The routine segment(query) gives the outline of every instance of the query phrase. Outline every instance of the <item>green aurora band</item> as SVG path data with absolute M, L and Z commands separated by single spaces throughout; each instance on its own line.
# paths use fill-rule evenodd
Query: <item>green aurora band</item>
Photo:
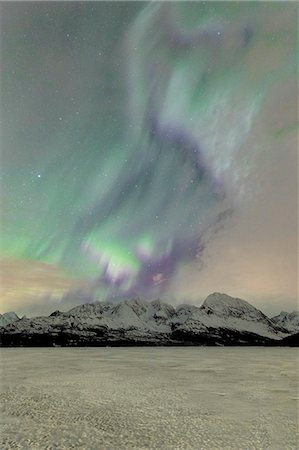
M 20 116 L 25 117 L 19 128 L 12 115 L 4 113 L 7 131 L 4 135 L 4 145 L 16 148 L 15 156 L 3 153 L 3 174 L 2 255 L 42 261 L 63 267 L 73 276 L 85 276 L 108 297 L 139 295 L 152 298 L 166 291 L 177 270 L 187 262 L 198 261 L 211 235 L 225 225 L 250 187 L 251 176 L 255 169 L 255 154 L 263 150 L 257 144 L 250 153 L 245 144 L 262 107 L 275 85 L 296 76 L 297 62 L 296 4 L 258 2 L 184 3 L 51 3 L 32 3 L 13 42 L 3 35 L 3 50 L 12 55 L 12 49 L 18 45 L 20 51 L 6 59 L 3 76 L 3 102 L 9 104 L 8 111 L 18 108 Z M 271 65 L 252 61 L 260 48 L 270 50 L 277 47 L 277 61 Z M 296 122 L 290 128 L 277 130 L 264 139 L 274 140 L 298 127 Z M 18 5 L 19 13 L 26 6 Z

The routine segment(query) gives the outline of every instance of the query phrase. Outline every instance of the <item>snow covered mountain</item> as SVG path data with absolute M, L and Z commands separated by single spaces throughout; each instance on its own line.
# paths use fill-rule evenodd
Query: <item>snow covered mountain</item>
M 299 328 L 299 311 L 295 311 L 291 312 L 292 313 L 282 311 L 279 315 L 272 317 L 272 322 L 273 322 L 277 325 L 284 328 L 291 333 L 293 333 L 298 332 Z
M 157 300 L 150 302 L 139 299 L 127 300 L 119 303 L 101 302 L 90 303 L 78 306 L 66 312 L 55 311 L 49 317 L 23 318 L 1 327 L 0 332 L 2 345 L 187 345 L 241 345 L 266 345 L 290 335 L 292 333 L 274 322 L 257 309 L 244 300 L 230 297 L 224 294 L 215 293 L 207 297 L 202 306 L 182 305 L 176 308 Z
M 2 327 L 14 322 L 17 320 L 19 320 L 19 318 L 15 312 L 8 312 L 1 315 L 0 313 L 0 327 Z
M 214 293 L 208 296 L 200 309 L 202 313 L 206 316 L 203 320 L 205 324 L 214 327 L 223 327 L 236 330 L 252 332 L 263 336 L 267 336 L 273 338 L 280 338 L 286 335 L 286 330 L 281 327 L 274 324 L 266 315 L 246 301 L 236 298 L 231 297 L 225 294 Z

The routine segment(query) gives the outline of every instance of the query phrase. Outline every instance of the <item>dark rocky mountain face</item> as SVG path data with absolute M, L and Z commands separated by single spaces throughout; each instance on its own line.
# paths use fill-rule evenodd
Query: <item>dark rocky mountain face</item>
M 298 332 L 294 334 L 293 334 L 282 339 L 283 340 L 276 341 L 276 345 L 288 346 L 293 347 L 298 347 L 299 345 L 299 334 Z
M 224 294 L 215 293 L 207 297 L 202 306 L 182 305 L 176 308 L 157 300 L 150 302 L 139 299 L 127 300 L 119 303 L 97 302 L 78 306 L 66 312 L 55 311 L 49 317 L 24 318 L 15 320 L 0 328 L 1 346 L 72 346 L 161 345 L 273 345 L 280 343 L 287 346 L 288 340 L 282 340 L 288 337 L 291 333 L 270 319 L 253 306 L 243 300 L 230 297 Z

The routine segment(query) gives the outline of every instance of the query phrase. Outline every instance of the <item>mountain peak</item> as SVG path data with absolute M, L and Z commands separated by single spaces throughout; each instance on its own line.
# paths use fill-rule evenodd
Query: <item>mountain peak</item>
M 217 292 L 210 294 L 204 301 L 202 306 L 213 308 L 215 308 L 219 307 L 223 305 L 236 308 L 244 307 L 245 305 L 250 307 L 252 308 L 254 307 L 244 300 L 238 298 L 232 297 L 226 294 Z
M 2 316 L 0 313 L 0 326 L 5 326 L 16 321 L 20 319 L 15 312 L 11 311 L 6 313 L 5 312 Z
M 240 317 L 245 316 L 252 319 L 262 319 L 267 318 L 262 312 L 246 301 L 241 299 L 232 297 L 226 294 L 216 292 L 209 295 L 202 304 L 201 309 L 208 312 L 212 312 L 217 315 L 222 316 L 226 316 L 228 315 L 236 317 Z

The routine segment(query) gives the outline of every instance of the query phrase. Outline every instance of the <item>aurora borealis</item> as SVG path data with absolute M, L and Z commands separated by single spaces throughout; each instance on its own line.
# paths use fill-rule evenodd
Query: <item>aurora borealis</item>
M 152 299 L 159 296 L 174 302 L 200 302 L 206 294 L 218 290 L 249 299 L 258 306 L 295 308 L 297 297 L 297 133 L 298 129 L 297 94 L 297 3 L 255 2 L 152 2 L 7 2 L 2 4 L 2 159 L 1 163 L 3 310 L 12 309 L 23 311 L 53 310 L 52 294 L 62 306 L 96 298 L 117 300 L 134 296 Z

